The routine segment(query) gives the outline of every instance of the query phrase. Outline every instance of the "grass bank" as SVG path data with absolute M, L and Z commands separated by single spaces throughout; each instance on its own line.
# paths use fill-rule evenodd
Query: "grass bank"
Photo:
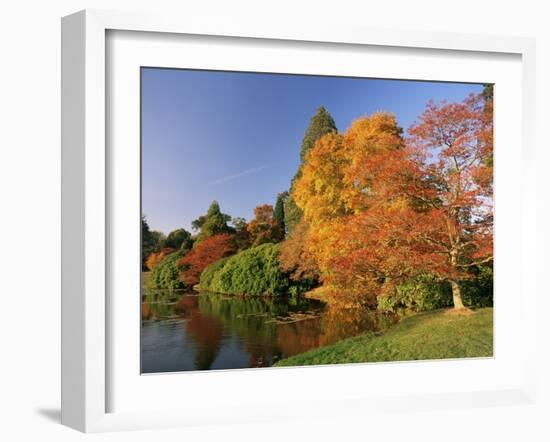
M 417 360 L 493 356 L 493 308 L 482 308 L 468 315 L 453 314 L 446 310 L 418 314 L 404 319 L 379 336 L 369 333 L 344 340 L 332 345 L 316 349 L 279 361 L 276 366 L 318 365 L 325 364 Z

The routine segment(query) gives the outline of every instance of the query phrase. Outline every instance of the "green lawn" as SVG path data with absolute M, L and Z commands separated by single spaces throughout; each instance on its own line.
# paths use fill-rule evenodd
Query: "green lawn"
M 276 366 L 318 365 L 323 364 L 393 361 L 477 357 L 490 357 L 493 353 L 493 308 L 484 308 L 467 315 L 451 314 L 446 310 L 418 314 L 404 319 L 386 331 L 383 335 L 375 336 L 371 333 L 349 338 L 332 345 L 316 349 L 279 361 Z

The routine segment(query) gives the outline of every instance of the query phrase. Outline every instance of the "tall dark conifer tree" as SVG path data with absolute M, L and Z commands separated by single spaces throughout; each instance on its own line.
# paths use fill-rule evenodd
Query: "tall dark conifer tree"
M 309 150 L 313 147 L 319 138 L 328 133 L 337 132 L 337 128 L 333 118 L 324 106 L 320 106 L 313 117 L 312 117 L 303 137 L 300 150 L 301 163 L 296 173 L 291 182 L 290 193 L 284 204 L 284 218 L 286 233 L 289 234 L 300 220 L 302 216 L 301 210 L 295 203 L 292 197 L 292 191 L 294 182 L 300 177 L 303 163 Z
M 317 140 L 322 136 L 329 133 L 338 131 L 333 118 L 323 106 L 320 106 L 317 110 L 315 114 L 311 119 L 308 127 L 303 137 L 300 152 L 301 161 L 303 162 L 307 153 L 314 145 Z
M 280 239 L 283 240 L 286 234 L 285 217 L 285 212 L 284 207 L 285 203 L 288 198 L 288 193 L 287 191 L 279 193 L 277 197 L 276 203 L 274 209 L 274 218 L 280 232 Z

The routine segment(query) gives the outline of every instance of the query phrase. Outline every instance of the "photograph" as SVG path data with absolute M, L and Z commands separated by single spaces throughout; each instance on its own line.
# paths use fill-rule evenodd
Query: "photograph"
M 141 301 L 141 374 L 212 370 L 316 366 L 330 364 L 372 363 L 493 357 L 493 84 L 295 74 L 151 67 L 140 67 L 141 191 Z

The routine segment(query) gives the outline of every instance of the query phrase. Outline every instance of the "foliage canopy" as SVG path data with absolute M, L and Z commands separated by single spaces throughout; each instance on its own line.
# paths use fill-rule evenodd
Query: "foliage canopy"
M 200 273 L 210 264 L 220 259 L 235 253 L 236 249 L 233 236 L 225 233 L 212 236 L 205 239 L 201 242 L 196 244 L 189 253 L 182 257 L 177 263 L 181 270 L 180 279 L 187 287 L 191 287 L 199 282 Z
M 302 173 L 302 168 L 308 152 L 312 149 L 318 139 L 327 134 L 337 134 L 337 128 L 333 118 L 323 106 L 320 106 L 314 115 L 311 119 L 303 137 L 300 149 L 300 158 L 301 162 L 295 175 L 291 180 L 290 193 L 284 203 L 284 215 L 285 229 L 286 233 L 290 233 L 298 223 L 302 217 L 302 209 L 295 203 L 293 195 L 294 183 L 299 179 Z
M 481 96 L 471 96 L 461 103 L 429 103 L 425 111 L 409 130 L 409 136 L 404 139 L 393 115 L 381 112 L 356 120 L 343 135 L 327 134 L 320 138 L 306 155 L 301 175 L 295 183 L 292 196 L 303 213 L 304 220 L 309 223 L 307 250 L 317 261 L 323 281 L 368 304 L 375 304 L 377 296 L 395 290 L 396 286 L 420 275 L 427 274 L 451 285 L 455 308 L 463 308 L 460 281 L 473 278 L 469 268 L 492 262 L 492 163 L 487 159 L 492 157 L 492 109 Z
M 273 296 L 285 294 L 290 292 L 295 294 L 311 288 L 307 285 L 292 282 L 287 275 L 280 270 L 279 263 L 279 244 L 264 244 L 245 250 L 231 257 L 212 264 L 203 271 L 200 281 L 200 289 L 221 293 L 239 295 L 249 295 L 253 296 L 266 295 Z
M 194 230 L 199 230 L 196 241 L 198 242 L 215 235 L 226 233 L 234 233 L 235 229 L 228 225 L 232 218 L 229 215 L 222 213 L 218 201 L 213 201 L 209 207 L 206 214 L 201 216 L 192 222 L 192 226 Z
M 165 256 L 159 264 L 155 266 L 151 272 L 147 282 L 147 287 L 153 289 L 167 289 L 172 290 L 185 288 L 184 284 L 179 277 L 179 273 L 178 260 L 188 251 L 182 248 L 174 252 Z

